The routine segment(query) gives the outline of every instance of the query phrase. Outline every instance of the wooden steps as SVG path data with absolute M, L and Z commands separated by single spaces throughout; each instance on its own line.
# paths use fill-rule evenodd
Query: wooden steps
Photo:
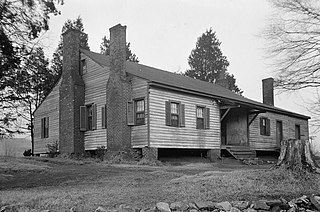
M 251 150 L 250 147 L 246 146 L 230 146 L 226 147 L 226 149 L 234 158 L 239 160 L 251 158 L 256 158 L 256 152 L 255 150 Z

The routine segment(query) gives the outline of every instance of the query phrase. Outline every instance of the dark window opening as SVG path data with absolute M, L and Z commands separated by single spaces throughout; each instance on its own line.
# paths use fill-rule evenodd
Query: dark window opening
M 297 125 L 296 123 L 295 128 L 295 139 L 299 139 L 300 141 L 301 137 L 300 125 Z
M 270 136 L 270 119 L 263 117 L 261 117 L 260 120 L 260 133 L 261 135 Z
M 45 117 L 41 119 L 41 138 L 48 138 L 49 136 L 49 117 Z

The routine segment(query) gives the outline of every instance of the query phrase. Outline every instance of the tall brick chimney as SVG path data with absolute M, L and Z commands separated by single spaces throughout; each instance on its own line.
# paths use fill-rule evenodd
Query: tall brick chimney
M 110 57 L 111 59 L 110 63 L 111 69 L 114 73 L 119 74 L 122 78 L 126 75 L 125 71 L 126 51 L 126 26 L 121 26 L 121 24 L 119 24 L 109 29 L 110 33 Z
M 61 83 L 59 89 L 59 149 L 60 153 L 64 153 L 68 154 L 75 153 L 80 153 L 84 151 L 84 136 L 83 132 L 80 132 L 80 106 L 84 106 L 84 83 L 81 77 L 79 72 L 80 64 L 80 31 L 72 29 L 70 29 L 63 34 L 63 68 L 61 78 Z
M 131 146 L 131 128 L 127 125 L 126 114 L 127 106 L 127 102 L 131 100 L 131 87 L 129 83 L 126 78 L 126 26 L 122 26 L 119 24 L 109 29 L 110 31 L 110 76 L 107 83 L 107 110 L 106 108 L 108 116 L 107 121 L 107 147 L 108 151 L 123 151 L 128 150 Z
M 262 85 L 263 99 L 263 103 L 272 106 L 274 106 L 274 79 L 272 78 L 267 78 L 262 80 Z

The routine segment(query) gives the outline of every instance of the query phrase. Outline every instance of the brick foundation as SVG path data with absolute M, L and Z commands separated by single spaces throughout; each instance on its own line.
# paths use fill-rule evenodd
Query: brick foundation
M 146 147 L 142 148 L 142 154 L 144 158 L 149 159 L 153 159 L 157 160 L 158 158 L 158 148 L 149 147 Z

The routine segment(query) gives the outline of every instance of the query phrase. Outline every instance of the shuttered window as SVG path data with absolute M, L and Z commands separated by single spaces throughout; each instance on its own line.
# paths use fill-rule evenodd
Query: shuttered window
M 130 101 L 127 104 L 127 124 L 130 126 L 137 125 L 141 125 L 145 124 L 145 99 L 136 99 L 138 100 Z
M 260 133 L 261 135 L 270 136 L 270 119 L 263 117 L 261 117 L 260 120 Z
M 166 121 L 166 125 L 168 126 L 179 127 L 184 127 L 185 125 L 185 105 L 177 102 L 166 101 L 165 104 Z
M 95 104 L 91 104 L 84 106 L 80 106 L 80 131 L 87 131 L 96 130 L 97 128 L 97 105 Z
M 48 138 L 49 136 L 49 117 L 45 117 L 41 119 L 41 138 Z

